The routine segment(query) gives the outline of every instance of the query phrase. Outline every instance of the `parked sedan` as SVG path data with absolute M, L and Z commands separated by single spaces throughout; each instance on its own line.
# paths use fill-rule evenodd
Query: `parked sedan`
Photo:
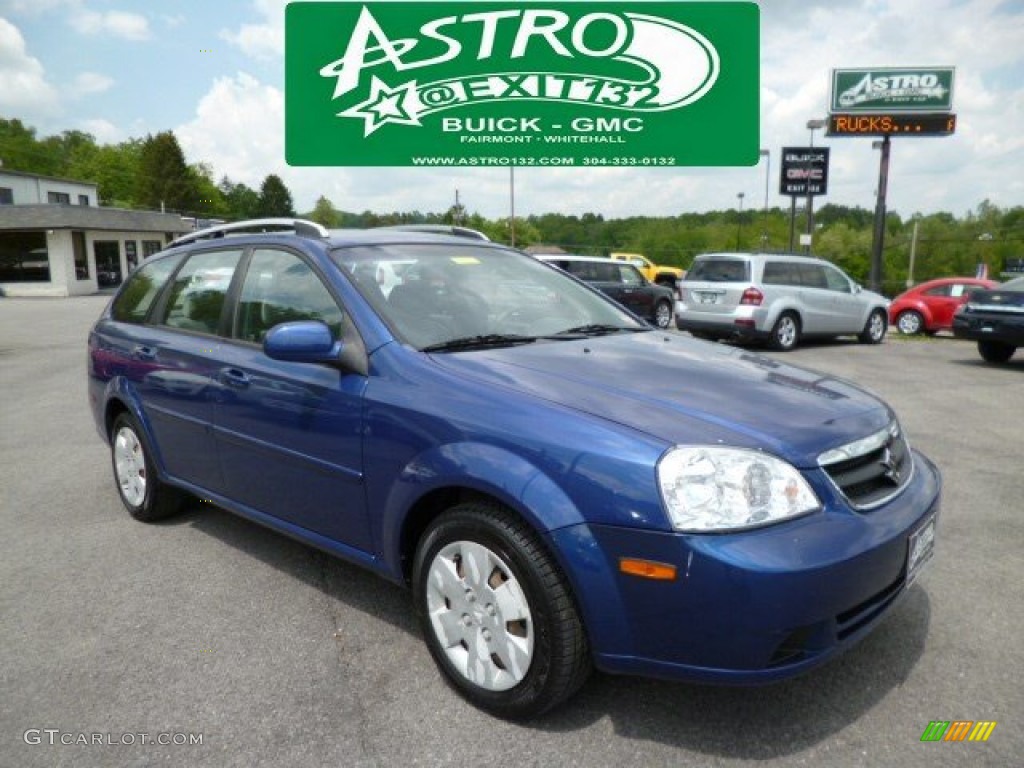
M 951 330 L 955 311 L 967 301 L 971 291 L 988 289 L 997 286 L 999 282 L 980 278 L 954 277 L 935 279 L 920 284 L 894 298 L 889 308 L 889 321 L 901 334 L 910 335 L 921 333 L 932 334 L 942 330 Z
M 671 288 L 649 282 L 635 265 L 606 258 L 569 255 L 545 255 L 536 257 L 556 266 L 600 290 L 639 316 L 648 320 L 663 330 L 671 325 L 675 294 Z
M 594 666 L 607 672 L 731 684 L 763 683 L 790 677 L 828 661 L 869 633 L 891 611 L 932 555 L 941 498 L 940 472 L 912 444 L 890 406 L 857 385 L 742 350 L 657 331 L 596 290 L 519 251 L 467 237 L 390 230 L 333 231 L 299 220 L 283 233 L 255 220 L 189 234 L 135 270 L 88 334 L 88 391 L 94 422 L 109 451 L 116 493 L 131 516 L 146 523 L 172 515 L 189 493 L 409 587 L 427 649 L 454 690 L 485 710 L 510 719 L 535 716 L 571 697 Z M 385 296 L 375 275 L 384 262 L 403 280 Z M 168 558 L 152 558 L 145 579 L 169 578 Z M 311 643 L 321 628 L 295 627 Z
M 1024 345 L 1024 277 L 1016 278 L 989 290 L 976 291 L 953 317 L 953 332 L 958 337 L 977 341 L 979 353 L 984 360 L 991 363 L 1005 363 L 1012 357 L 1017 348 Z

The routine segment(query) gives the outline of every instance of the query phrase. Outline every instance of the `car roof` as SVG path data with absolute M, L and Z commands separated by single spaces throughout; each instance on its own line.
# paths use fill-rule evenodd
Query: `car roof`
M 535 254 L 535 258 L 545 261 L 561 261 L 584 262 L 609 263 L 613 263 L 617 266 L 622 266 L 621 264 L 607 257 L 593 256 L 587 256 L 572 254 Z
M 805 261 L 809 263 L 819 263 L 832 264 L 828 260 L 812 255 L 802 253 L 782 252 L 711 252 L 697 255 L 694 261 L 711 258 L 722 258 L 740 260 L 759 260 L 763 261 L 792 260 Z

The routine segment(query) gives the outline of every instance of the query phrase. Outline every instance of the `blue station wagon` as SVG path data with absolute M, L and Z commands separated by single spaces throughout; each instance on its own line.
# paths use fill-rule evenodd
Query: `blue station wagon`
M 754 353 L 653 328 L 591 287 L 526 254 L 472 237 L 400 230 L 328 231 L 316 224 L 287 219 L 224 225 L 190 235 L 148 259 L 129 276 L 88 336 L 88 394 L 97 429 L 110 447 L 115 484 L 125 508 L 138 521 L 163 519 L 194 495 L 410 587 L 429 651 L 449 685 L 477 706 L 505 718 L 531 718 L 570 698 L 592 670 L 695 681 L 758 683 L 787 678 L 824 662 L 868 633 L 901 597 L 932 553 L 941 491 L 939 471 L 914 449 L 891 407 L 855 385 Z

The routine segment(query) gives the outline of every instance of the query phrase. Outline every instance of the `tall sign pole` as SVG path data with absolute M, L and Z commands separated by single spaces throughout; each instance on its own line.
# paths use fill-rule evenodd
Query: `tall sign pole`
M 869 282 L 869 288 L 880 292 L 884 282 L 884 262 L 883 258 L 888 180 L 892 137 L 898 136 L 919 137 L 952 135 L 956 126 L 956 115 L 952 113 L 952 95 L 955 69 L 951 67 L 923 67 L 919 68 L 886 68 L 833 70 L 830 107 L 827 135 L 831 137 L 881 137 L 878 186 L 876 196 Z
M 883 248 L 884 244 L 886 212 L 886 202 L 891 141 L 889 135 L 885 135 L 881 143 L 878 186 L 874 218 L 874 227 L 870 268 L 869 286 L 872 291 L 878 292 L 882 285 L 884 274 Z

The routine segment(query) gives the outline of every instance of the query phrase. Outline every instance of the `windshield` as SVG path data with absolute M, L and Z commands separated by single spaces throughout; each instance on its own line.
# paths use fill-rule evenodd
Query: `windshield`
M 399 339 L 423 351 L 451 351 L 576 338 L 650 329 L 622 308 L 566 276 L 563 272 L 517 251 L 470 243 L 447 244 L 389 244 L 345 247 L 332 251 L 334 262 L 351 275 L 354 283 Z

